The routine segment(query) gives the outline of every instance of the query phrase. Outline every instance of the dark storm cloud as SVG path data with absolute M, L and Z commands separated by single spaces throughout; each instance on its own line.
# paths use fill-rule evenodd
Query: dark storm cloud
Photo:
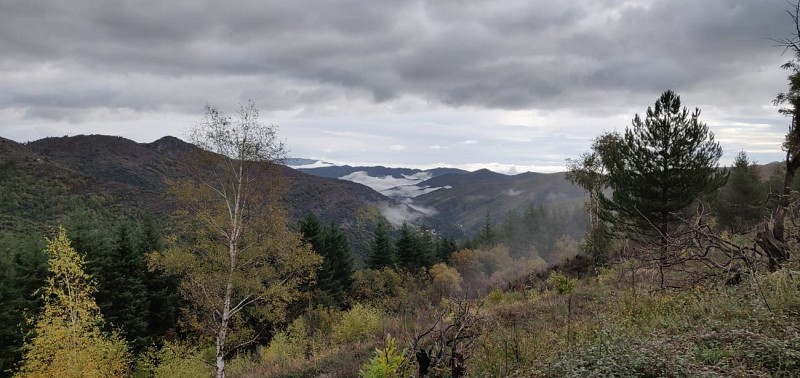
M 607 105 L 615 93 L 651 95 L 668 88 L 688 91 L 709 86 L 733 86 L 725 80 L 763 65 L 779 64 L 778 53 L 766 38 L 789 33 L 784 2 L 776 0 L 644 1 L 271 1 L 200 2 L 196 1 L 6 1 L 0 3 L 0 75 L 42 67 L 68 68 L 75 81 L 56 76 L 54 87 L 43 93 L 10 90 L 2 96 L 0 107 L 123 107 L 146 110 L 156 103 L 196 111 L 198 95 L 176 96 L 173 86 L 178 82 L 189 93 L 212 89 L 203 95 L 214 100 L 214 86 L 237 85 L 270 88 L 247 92 L 265 97 L 264 106 L 277 108 L 324 102 L 335 96 L 361 96 L 380 103 L 407 94 L 448 105 L 516 109 L 536 107 L 571 108 L 594 102 Z M 291 97 L 296 104 L 278 100 L 299 85 L 323 88 Z M 145 76 L 144 83 L 125 79 Z M 102 79 L 103 85 L 92 84 L 95 77 Z M 221 92 L 245 97 L 228 89 Z

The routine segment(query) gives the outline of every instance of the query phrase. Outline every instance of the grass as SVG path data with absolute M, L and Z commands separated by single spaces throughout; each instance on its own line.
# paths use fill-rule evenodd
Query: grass
M 793 262 L 779 272 L 744 275 L 740 285 L 728 286 L 714 280 L 681 290 L 654 290 L 656 277 L 643 270 L 632 276 L 629 264 L 603 270 L 598 276 L 579 279 L 570 291 L 558 290 L 553 280 L 539 282 L 526 290 L 512 291 L 491 290 L 473 312 L 480 322 L 477 340 L 466 359 L 467 375 L 473 377 L 574 377 L 601 376 L 638 377 L 783 377 L 800 376 L 800 264 Z M 328 314 L 330 326 L 313 331 L 309 352 L 276 362 L 257 355 L 232 362 L 231 377 L 356 377 L 390 333 L 397 340 L 398 350 L 409 349 L 414 335 L 431 326 L 436 314 L 453 301 L 445 298 L 440 305 L 420 304 L 403 312 L 383 312 L 380 329 L 361 332 L 361 323 L 348 321 L 348 316 L 360 312 L 373 313 L 368 306 L 354 311 Z M 341 337 L 343 327 L 357 333 L 359 337 Z M 416 373 L 412 355 L 407 355 L 413 361 L 406 375 Z M 567 312 L 571 295 L 571 317 Z

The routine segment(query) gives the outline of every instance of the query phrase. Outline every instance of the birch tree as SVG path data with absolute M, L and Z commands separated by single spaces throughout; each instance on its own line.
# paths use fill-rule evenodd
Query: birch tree
M 257 340 L 260 335 L 257 324 L 282 320 L 287 305 L 297 297 L 300 285 L 313 279 L 321 258 L 302 242 L 298 234 L 288 230 L 286 214 L 281 207 L 277 164 L 285 155 L 284 145 L 277 138 L 276 127 L 260 123 L 258 112 L 253 102 L 241 106 L 236 117 L 228 117 L 214 107 L 205 106 L 205 120 L 192 131 L 190 141 L 200 148 L 188 163 L 191 174 L 187 179 L 170 183 L 171 191 L 183 206 L 179 214 L 183 234 L 178 246 L 155 256 L 154 263 L 183 276 L 181 291 L 194 308 L 187 312 L 186 323 L 202 331 L 214 342 L 216 377 L 225 377 L 225 360 L 234 351 Z

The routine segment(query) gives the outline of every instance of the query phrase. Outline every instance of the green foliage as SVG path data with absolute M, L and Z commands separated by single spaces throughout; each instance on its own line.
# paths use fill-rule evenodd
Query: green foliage
M 317 277 L 318 281 L 318 287 L 329 294 L 335 301 L 335 303 L 341 304 L 345 303 L 345 297 L 351 292 L 353 283 L 353 257 L 350 250 L 348 241 L 344 232 L 333 224 L 329 224 L 324 230 L 323 234 L 324 240 L 322 251 L 317 252 L 323 256 L 323 261 Z
M 407 273 L 388 268 L 384 268 L 380 270 L 368 269 L 363 269 L 356 272 L 354 276 L 354 289 L 353 294 L 355 299 L 360 302 L 371 306 L 376 307 L 388 312 L 397 312 L 402 311 L 413 305 L 411 296 L 416 290 L 416 285 L 414 281 L 414 277 Z
M 478 246 L 487 247 L 494 246 L 498 242 L 497 237 L 497 233 L 495 230 L 492 222 L 491 213 L 487 212 L 485 216 L 484 223 L 480 230 L 475 239 Z
M 286 330 L 277 332 L 273 337 L 268 347 L 261 348 L 260 353 L 261 358 L 264 363 L 269 364 L 285 365 L 294 361 L 305 358 L 309 346 L 308 333 L 308 325 L 302 317 L 292 322 Z
M 562 295 L 566 294 L 570 294 L 574 289 L 577 284 L 577 280 L 573 278 L 568 277 L 561 273 L 557 271 L 552 271 L 548 278 L 548 282 L 558 293 Z
M 374 336 L 381 329 L 382 323 L 381 319 L 382 315 L 378 310 L 370 306 L 364 305 L 357 303 L 349 310 L 343 313 L 339 322 L 334 325 L 332 332 L 333 340 L 339 343 L 347 343 L 367 339 Z
M 93 297 L 94 289 L 91 282 L 91 277 L 84 272 L 84 262 L 82 257 L 72 248 L 63 228 L 59 228 L 56 238 L 49 240 L 47 251 L 50 257 L 48 264 L 51 275 L 42 291 L 44 307 L 40 314 L 36 317 L 32 337 L 24 346 L 25 352 L 19 375 L 23 377 L 46 377 L 50 376 L 67 377 L 110 377 L 123 375 L 127 370 L 128 358 L 126 344 L 115 334 L 107 334 L 101 331 L 103 318 Z
M 365 378 L 396 378 L 404 377 L 406 368 L 409 362 L 408 353 L 405 349 L 400 351 L 395 341 L 390 334 L 387 334 L 384 348 L 376 348 L 375 356 L 368 361 L 362 368 L 359 375 Z
M 604 213 L 609 221 L 619 225 L 632 236 L 645 235 L 660 239 L 659 244 L 664 246 L 667 238 L 679 222 L 674 214 L 690 205 L 701 195 L 714 192 L 726 182 L 727 173 L 718 169 L 718 161 L 723 151 L 706 124 L 699 121 L 700 110 L 696 109 L 691 115 L 685 107 L 681 108 L 680 97 L 671 91 L 665 91 L 652 107 L 648 107 L 644 120 L 637 113 L 632 122 L 632 128 L 627 128 L 623 136 L 617 140 L 611 152 L 603 157 L 603 163 L 608 170 L 608 182 L 613 192 L 611 200 L 600 193 L 602 207 L 612 211 Z
M 148 330 L 148 323 L 150 306 L 146 280 L 147 267 L 142 254 L 136 247 L 134 237 L 131 228 L 128 224 L 124 223 L 117 227 L 114 244 L 109 253 L 99 256 L 93 265 L 94 275 L 98 283 L 97 301 L 106 321 L 114 327 L 121 329 L 126 340 L 135 353 L 141 352 L 152 342 Z
M 399 266 L 413 272 L 417 272 L 424 264 L 427 259 L 426 258 L 418 247 L 417 237 L 415 233 L 408 224 L 404 222 L 400 230 L 400 237 L 396 240 L 395 247 Z
M 347 237 L 344 232 L 333 224 L 324 227 L 320 225 L 318 218 L 311 213 L 298 223 L 303 240 L 311 245 L 314 251 L 324 259 L 317 273 L 317 282 L 315 286 L 317 302 L 330 306 L 344 306 L 346 302 L 346 296 L 352 292 L 354 264 Z
M 436 252 L 438 261 L 448 263 L 452 254 L 458 250 L 458 246 L 454 238 L 445 236 L 446 237 L 439 238 L 437 243 Z
M 377 224 L 370 252 L 366 262 L 366 266 L 371 269 L 380 269 L 386 267 L 394 267 L 396 264 L 396 258 L 392 242 L 388 234 L 388 226 L 386 222 L 382 221 Z
M 757 223 L 761 221 L 766 214 L 764 205 L 766 198 L 766 188 L 760 180 L 757 167 L 749 162 L 745 152 L 741 151 L 734 162 L 727 184 L 721 188 L 714 202 L 714 208 L 718 216 L 719 225 L 734 233 L 744 233 L 752 230 Z
M 158 352 L 154 355 L 155 366 L 152 372 L 152 376 L 162 378 L 184 378 L 207 377 L 213 375 L 213 371 L 211 361 L 213 358 L 213 350 L 210 348 L 200 349 L 186 345 L 172 342 L 166 342 Z
M 0 231 L 0 324 L 4 325 L 0 329 L 0 376 L 6 376 L 9 372 L 21 358 L 23 340 L 31 325 L 25 321 L 26 314 L 30 315 L 34 309 L 41 307 L 41 297 L 33 294 L 45 284 L 47 275 L 47 254 L 44 249 L 43 238 L 31 235 L 25 236 Z
M 568 231 L 572 225 L 586 223 L 586 215 L 583 210 L 576 206 L 573 210 L 549 208 L 542 206 L 535 206 L 531 205 L 520 212 L 509 212 L 499 228 L 498 242 L 507 246 L 511 257 L 515 259 L 541 257 L 552 263 L 558 262 L 551 255 L 559 239 L 565 236 L 576 239 L 581 237 L 583 233 L 572 233 Z

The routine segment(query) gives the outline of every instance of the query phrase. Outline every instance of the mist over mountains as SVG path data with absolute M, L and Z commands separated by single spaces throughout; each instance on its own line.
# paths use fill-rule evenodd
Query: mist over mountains
M 472 172 L 450 168 L 423 170 L 406 168 L 338 166 L 310 159 L 291 159 L 277 170 L 286 187 L 285 204 L 291 217 L 297 219 L 314 212 L 324 223 L 334 222 L 348 234 L 353 251 L 360 260 L 365 256 L 376 223 L 383 217 L 396 227 L 405 222 L 418 226 L 423 225 L 439 233 L 461 239 L 472 236 L 490 215 L 493 223 L 499 223 L 507 212 L 521 210 L 534 204 L 565 208 L 580 206 L 584 192 L 565 180 L 563 174 L 546 174 L 526 173 L 510 176 L 484 170 Z M 99 193 L 110 196 L 117 205 L 157 214 L 168 214 L 175 209 L 174 201 L 167 191 L 166 180 L 183 178 L 186 172 L 185 160 L 196 147 L 177 138 L 167 136 L 150 143 L 138 143 L 121 137 L 100 135 L 81 135 L 69 137 L 50 137 L 22 144 L 2 138 L 0 162 L 10 174 L 63 183 L 74 195 L 87 196 Z M 67 209 L 52 209 L 45 222 L 57 221 Z M 25 216 L 24 212 L 8 211 L 5 217 Z M 31 194 L 30 201 L 35 202 L 37 197 Z
M 365 185 L 389 198 L 399 201 L 406 206 L 384 207 L 381 212 L 392 224 L 398 225 L 405 221 L 411 222 L 440 220 L 455 225 L 461 237 L 475 232 L 488 216 L 499 222 L 510 211 L 520 211 L 529 206 L 543 205 L 574 209 L 582 203 L 583 190 L 567 181 L 563 173 L 546 174 L 531 172 L 507 175 L 483 169 L 472 172 L 453 168 L 437 168 L 426 170 L 377 166 L 339 166 L 313 159 L 298 159 L 288 162 L 293 168 L 312 175 L 340 179 Z

